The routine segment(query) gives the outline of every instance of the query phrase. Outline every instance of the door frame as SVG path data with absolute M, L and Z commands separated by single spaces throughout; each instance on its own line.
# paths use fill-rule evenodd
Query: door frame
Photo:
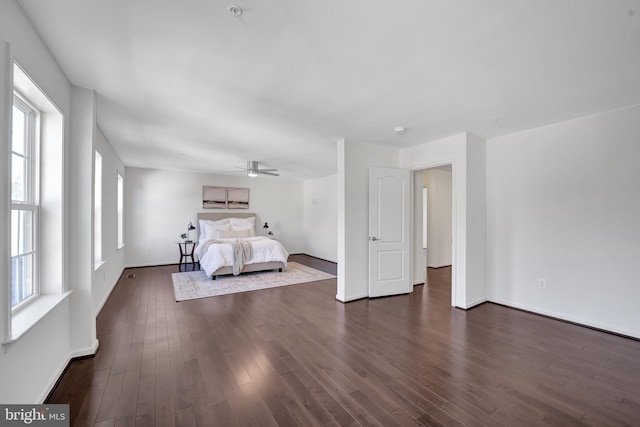
M 451 165 L 452 171 L 452 251 L 451 258 L 452 262 L 451 283 L 451 306 L 456 306 L 456 300 L 458 284 L 458 280 L 457 267 L 458 263 L 457 254 L 457 211 L 456 206 L 458 186 L 456 174 L 458 165 L 455 157 L 449 158 L 423 164 L 409 168 L 411 172 L 411 219 L 410 223 L 411 231 L 411 256 L 410 265 L 412 283 L 414 280 L 414 259 L 416 254 L 414 252 L 414 242 L 416 231 L 414 225 L 415 206 L 416 200 L 413 196 L 416 184 L 414 172 L 421 171 L 442 166 Z

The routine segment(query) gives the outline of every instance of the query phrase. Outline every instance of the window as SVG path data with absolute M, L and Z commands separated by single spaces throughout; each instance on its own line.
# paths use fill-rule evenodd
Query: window
M 7 189 L 11 213 L 7 215 L 0 215 L 0 220 L 8 233 L 10 279 L 3 285 L 9 298 L 0 298 L 0 323 L 5 333 L 2 344 L 17 341 L 54 307 L 68 297 L 64 284 L 63 235 L 65 220 L 63 213 L 64 163 L 64 114 L 30 77 L 18 63 L 6 57 L 13 64 L 13 99 L 11 111 L 9 147 L 4 151 L 9 158 L 5 157 L 10 169 L 7 173 L 0 174 L 0 185 Z
M 124 180 L 123 176 L 119 173 L 117 173 L 117 235 L 117 239 L 118 249 L 124 247 Z
M 11 165 L 11 308 L 16 308 L 34 296 L 38 294 L 38 274 L 37 229 L 39 208 L 38 203 L 39 198 L 37 174 L 39 169 L 37 136 L 38 112 L 15 92 L 12 113 Z
M 94 268 L 97 269 L 103 264 L 102 252 L 102 155 L 97 151 L 95 151 L 94 168 Z

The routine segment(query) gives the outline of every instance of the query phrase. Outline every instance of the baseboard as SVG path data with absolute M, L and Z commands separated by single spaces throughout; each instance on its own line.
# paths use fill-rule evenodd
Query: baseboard
M 71 351 L 70 358 L 73 359 L 80 359 L 88 357 L 95 356 L 96 352 L 98 351 L 99 345 L 99 340 L 95 338 L 93 345 L 89 347 L 83 349 L 79 349 L 72 352 Z
M 126 264 L 125 269 L 137 268 L 156 267 L 169 266 L 174 265 L 178 266 L 178 263 L 172 262 L 168 262 L 166 263 L 151 263 L 145 264 L 127 265 Z
M 106 296 L 96 309 L 95 313 L 95 317 L 97 318 L 104 307 L 104 306 L 110 297 L 115 287 L 119 281 L 121 279 L 124 272 L 125 268 L 123 267 L 120 273 L 115 281 L 111 286 L 109 291 L 106 295 Z
M 337 264 L 337 262 L 328 260 L 326 259 L 311 255 L 304 253 L 298 253 L 289 255 L 300 255 L 309 257 L 322 261 L 330 263 L 338 265 Z
M 479 306 L 489 301 L 485 298 L 481 298 L 483 299 L 476 300 L 475 302 L 470 303 L 463 307 L 457 307 L 465 310 L 469 310 Z
M 551 311 L 514 303 L 505 300 L 490 298 L 487 302 L 533 314 L 568 323 L 623 337 L 637 341 L 640 341 L 640 331 L 635 331 L 627 330 L 609 325 L 591 321 Z
M 38 403 L 42 404 L 46 403 L 73 361 L 87 358 L 94 357 L 99 346 L 99 341 L 96 339 L 92 347 L 71 352 L 70 352 L 65 361 L 57 371 L 50 381 L 48 386 L 38 399 Z

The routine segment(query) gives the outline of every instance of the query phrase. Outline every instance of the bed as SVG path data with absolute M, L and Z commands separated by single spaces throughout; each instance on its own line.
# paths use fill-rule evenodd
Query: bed
M 197 227 L 198 243 L 195 253 L 198 257 L 201 267 L 207 275 L 215 280 L 216 276 L 268 270 L 281 270 L 287 267 L 288 253 L 281 243 L 268 237 L 256 235 L 255 219 L 255 213 L 197 213 Z M 246 259 L 240 261 L 238 257 L 244 255 Z

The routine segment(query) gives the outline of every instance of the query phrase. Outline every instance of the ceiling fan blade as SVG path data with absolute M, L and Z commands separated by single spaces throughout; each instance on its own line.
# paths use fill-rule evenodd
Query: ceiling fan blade
M 260 169 L 258 161 L 247 161 L 247 168 L 241 167 L 237 167 L 241 171 L 224 171 L 222 172 L 235 173 L 247 173 L 250 177 L 253 174 L 259 174 L 275 176 L 279 176 L 279 173 L 273 173 L 278 171 L 278 169 L 268 168 L 264 169 Z

